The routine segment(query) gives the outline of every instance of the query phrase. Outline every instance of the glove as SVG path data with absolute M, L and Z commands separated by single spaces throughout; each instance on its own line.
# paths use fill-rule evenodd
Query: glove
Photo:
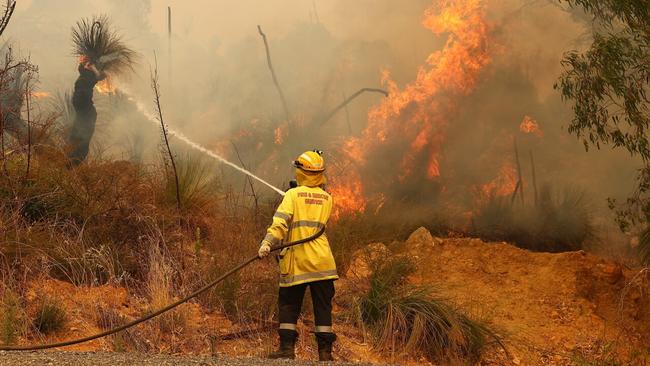
M 270 252 L 271 248 L 271 244 L 268 241 L 264 240 L 263 240 L 258 251 L 258 254 L 259 258 L 264 258 L 268 256 Z

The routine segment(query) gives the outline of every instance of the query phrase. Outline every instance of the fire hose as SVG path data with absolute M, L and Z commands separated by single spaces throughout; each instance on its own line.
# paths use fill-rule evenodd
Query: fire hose
M 260 258 L 258 255 L 255 255 L 225 273 L 216 279 L 189 295 L 154 312 L 132 321 L 128 323 L 105 331 L 97 334 L 77 339 L 54 343 L 37 345 L 17 346 L 0 346 L 0 351 L 28 351 L 39 350 L 62 347 L 78 344 L 104 337 L 117 333 L 149 320 L 166 312 L 198 296 L 207 291 L 222 281 Z M 309 237 L 291 242 L 278 245 L 271 248 L 271 252 L 273 252 L 312 241 L 321 236 L 325 230 L 323 226 L 318 232 Z

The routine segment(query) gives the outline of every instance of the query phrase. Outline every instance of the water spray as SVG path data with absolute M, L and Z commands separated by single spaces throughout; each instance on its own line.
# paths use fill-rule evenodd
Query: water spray
M 198 151 L 224 164 L 229 166 L 267 186 L 282 196 L 286 195 L 284 191 L 274 186 L 265 180 L 259 177 L 248 170 L 241 167 L 229 161 L 221 156 L 191 140 L 180 132 L 167 128 L 167 133 L 172 136 L 183 142 L 193 149 Z M 136 100 L 127 93 L 126 93 L 128 100 L 134 103 L 139 111 L 145 116 L 147 120 L 158 126 L 160 124 L 156 117 L 144 107 L 142 103 Z

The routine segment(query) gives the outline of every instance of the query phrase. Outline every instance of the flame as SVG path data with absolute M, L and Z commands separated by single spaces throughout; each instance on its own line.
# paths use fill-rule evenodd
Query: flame
M 333 184 L 331 188 L 328 189 L 333 198 L 333 207 L 331 215 L 332 220 L 336 220 L 343 214 L 361 213 L 365 212 L 366 207 L 366 203 L 364 199 L 363 188 L 360 177 L 357 170 L 353 169 L 349 169 L 344 175 L 335 174 L 335 176 L 343 178 L 345 176 L 345 182 L 339 182 L 339 184 Z
M 99 93 L 104 94 L 113 94 L 116 92 L 117 88 L 110 77 L 106 77 L 106 78 L 102 80 L 95 85 L 95 88 Z
M 31 95 L 34 98 L 40 99 L 45 98 L 47 98 L 51 96 L 51 93 L 47 92 L 32 92 Z
M 274 134 L 275 138 L 274 141 L 276 145 L 282 145 L 284 141 L 284 139 L 287 133 L 288 125 L 284 124 L 284 125 L 278 127 L 274 130 Z
M 516 188 L 517 182 L 517 172 L 512 162 L 507 162 L 503 163 L 496 178 L 490 182 L 482 185 L 478 189 L 479 201 L 484 201 L 491 197 L 498 196 L 507 196 L 512 194 Z
M 371 162 L 370 157 L 378 155 L 386 158 L 381 161 L 373 160 L 390 168 L 396 167 L 399 171 L 381 176 L 381 182 L 371 182 L 375 184 L 393 184 L 410 180 L 437 180 L 441 175 L 442 148 L 451 116 L 456 109 L 456 99 L 474 92 L 482 70 L 492 61 L 487 49 L 488 26 L 485 20 L 485 0 L 440 0 L 433 3 L 425 12 L 422 24 L 437 36 L 448 35 L 444 48 L 429 55 L 425 65 L 421 66 L 414 81 L 400 89 L 387 70 L 382 72 L 382 80 L 390 95 L 369 111 L 367 126 L 359 137 L 351 137 L 343 143 L 343 151 L 351 161 L 356 162 L 361 168 Z M 343 199 L 338 199 L 337 207 L 351 211 L 366 206 L 358 201 L 363 198 L 364 187 L 360 177 L 350 177 L 346 171 L 345 187 L 334 185 L 330 188 L 334 193 L 343 195 Z M 355 195 L 354 200 L 349 199 L 353 191 Z
M 543 134 L 543 133 L 540 128 L 538 123 L 532 118 L 528 116 L 525 116 L 519 127 L 520 131 L 524 133 L 530 134 L 534 134 L 542 138 Z

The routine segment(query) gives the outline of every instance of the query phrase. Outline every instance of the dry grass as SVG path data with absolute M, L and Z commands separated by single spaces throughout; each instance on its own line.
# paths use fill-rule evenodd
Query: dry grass
M 173 294 L 178 292 L 178 286 L 175 286 L 177 273 L 171 260 L 160 245 L 152 245 L 149 254 L 149 264 L 147 280 L 147 290 L 152 310 L 157 310 L 171 303 L 176 300 Z M 173 333 L 184 327 L 187 321 L 187 316 L 183 306 L 181 306 L 171 311 L 163 314 L 153 320 L 161 333 Z
M 142 352 L 146 352 L 151 351 L 151 344 L 143 337 L 142 332 L 139 328 L 131 328 L 124 331 L 111 335 L 109 339 L 112 341 L 113 350 L 117 352 L 131 351 Z M 128 321 L 128 319 L 113 309 L 98 306 L 95 312 L 97 325 L 103 330 L 108 330 L 122 325 Z

